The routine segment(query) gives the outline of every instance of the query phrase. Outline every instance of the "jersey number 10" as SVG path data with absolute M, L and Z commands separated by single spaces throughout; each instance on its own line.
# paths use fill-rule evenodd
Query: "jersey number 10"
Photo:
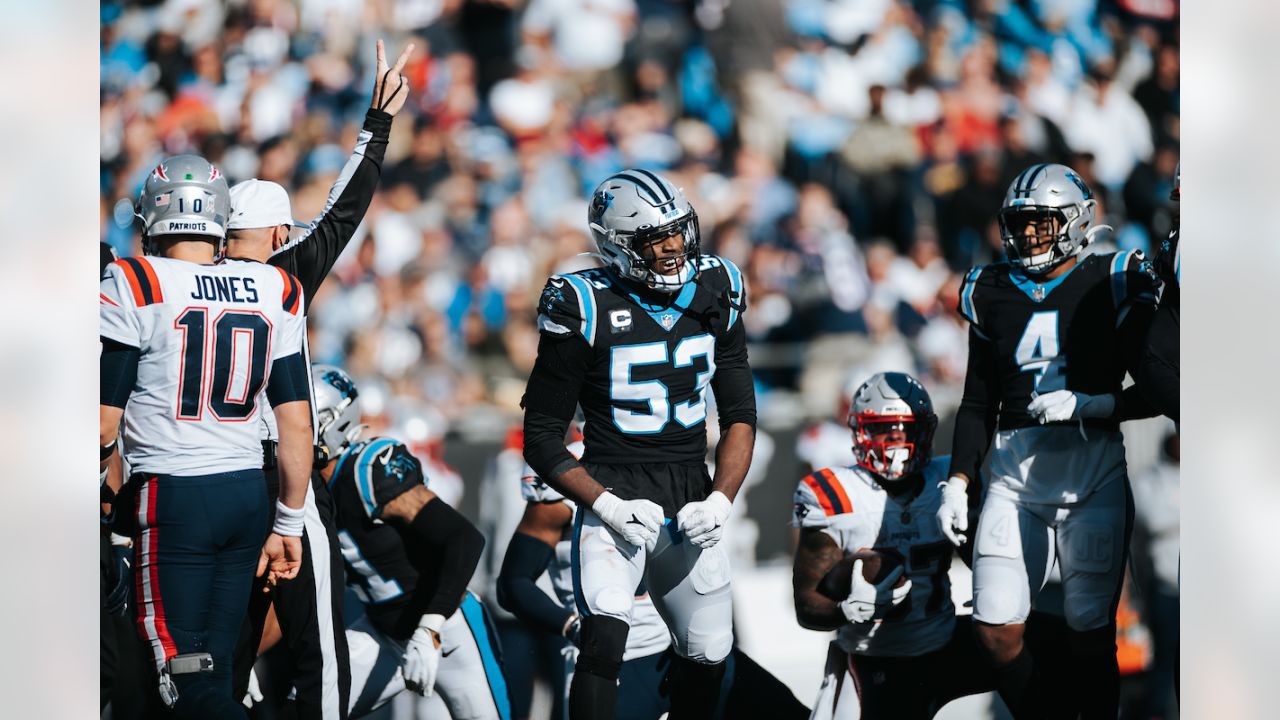
M 196 421 L 201 419 L 205 400 L 214 417 L 220 421 L 244 421 L 255 411 L 257 396 L 265 384 L 271 331 L 270 322 L 258 311 L 224 310 L 213 322 L 212 342 L 208 343 L 208 308 L 194 307 L 186 309 L 175 321 L 175 328 L 183 333 L 183 346 L 179 376 L 179 399 L 177 419 Z

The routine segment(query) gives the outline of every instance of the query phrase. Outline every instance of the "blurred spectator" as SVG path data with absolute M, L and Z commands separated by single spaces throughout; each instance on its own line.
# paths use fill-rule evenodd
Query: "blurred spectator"
M 912 213 L 908 171 L 919 163 L 920 153 L 915 136 L 909 128 L 892 123 L 884 115 L 885 87 L 874 84 L 868 91 L 869 109 L 867 117 L 858 124 L 840 151 L 843 162 L 850 172 L 849 182 L 852 187 L 841 187 L 842 194 L 847 193 L 845 207 L 851 214 L 856 234 L 861 236 L 882 235 L 893 238 L 903 249 L 910 240 Z
M 364 223 L 316 298 L 310 330 L 314 357 L 345 366 L 363 383 L 437 410 L 457 433 L 505 427 L 517 409 L 537 339 L 532 310 L 545 275 L 596 265 L 585 226 L 585 196 L 604 176 L 636 163 L 669 174 L 696 206 L 705 248 L 737 262 L 748 279 L 752 310 L 744 316 L 765 417 L 793 402 L 801 420 L 823 418 L 850 370 L 925 368 L 938 403 L 962 370 L 964 327 L 953 313 L 955 273 L 1003 255 L 994 220 L 1010 178 L 1036 162 L 1068 162 L 1094 187 L 1118 234 L 1090 250 L 1143 246 L 1165 232 L 1168 167 L 1177 159 L 1179 96 L 1178 35 L 1168 13 L 1135 13 L 1133 4 L 1040 0 L 909 2 L 896 0 L 486 0 L 392 0 L 372 5 L 354 0 L 167 0 L 103 5 L 100 41 L 102 238 L 123 255 L 139 252 L 136 230 L 110 221 L 118 200 L 134 201 L 146 175 L 165 154 L 204 152 L 234 181 L 259 176 L 287 187 L 300 213 L 319 213 L 335 171 L 335 149 L 351 146 L 367 99 L 372 44 L 388 30 L 419 45 L 404 71 L 412 86 L 414 124 L 393 131 L 382 184 Z
M 1118 191 L 1137 163 L 1150 159 L 1153 152 L 1153 142 L 1150 125 L 1145 114 L 1134 98 L 1114 85 L 1110 68 L 1103 66 L 1091 71 L 1088 82 L 1083 85 L 1073 102 L 1073 110 L 1064 128 L 1068 140 L 1074 150 L 1091 152 L 1096 160 L 1095 171 L 1098 182 L 1109 190 Z

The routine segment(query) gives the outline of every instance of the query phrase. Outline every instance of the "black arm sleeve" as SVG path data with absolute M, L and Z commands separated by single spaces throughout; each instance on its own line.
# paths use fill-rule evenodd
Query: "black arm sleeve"
M 447 618 L 457 610 L 481 557 L 485 543 L 483 535 L 458 512 L 437 497 L 424 506 L 409 525 L 410 530 L 428 546 L 439 554 L 438 575 L 434 582 L 420 583 L 418 587 L 432 594 L 425 599 L 424 614 L 439 614 Z
M 140 349 L 103 337 L 100 359 L 100 404 L 120 408 L 124 408 L 136 384 L 138 366 L 140 359 Z
M 545 571 L 554 553 L 554 549 L 530 535 L 516 532 L 509 543 L 497 582 L 497 596 L 499 604 L 522 621 L 556 635 L 560 635 L 566 623 L 573 613 L 570 609 L 561 606 L 536 585 L 536 581 Z
M 992 375 L 996 366 L 992 343 L 971 326 L 969 333 L 968 363 L 963 397 L 957 413 L 949 475 L 962 473 L 972 480 L 977 478 L 996 426 L 999 407 L 999 393 L 997 380 Z
M 582 381 L 590 363 L 591 349 L 580 337 L 555 338 L 544 333 L 540 337 L 537 359 L 530 376 L 522 403 L 524 410 L 524 457 L 536 474 L 543 479 L 554 478 L 579 464 L 565 446 L 565 433 L 575 413 Z
M 754 428 L 757 420 L 753 378 L 747 355 L 745 328 L 740 320 L 728 331 L 723 342 L 716 345 L 716 372 L 712 379 L 711 384 L 716 401 L 719 425 L 722 431 L 735 423 L 745 423 Z
M 266 390 L 269 403 L 274 407 L 289 402 L 301 400 L 310 400 L 310 381 L 308 376 L 306 363 L 301 353 L 295 353 L 274 361 Z
M 324 210 L 303 235 L 275 253 L 268 262 L 286 270 L 299 280 L 304 290 L 304 303 L 309 303 L 362 221 L 378 186 L 393 117 L 384 112 L 370 108 L 353 153 L 331 190 Z

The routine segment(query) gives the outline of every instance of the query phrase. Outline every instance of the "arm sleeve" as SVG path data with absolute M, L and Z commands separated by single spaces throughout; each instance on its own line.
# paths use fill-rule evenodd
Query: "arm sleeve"
M 716 372 L 710 383 L 716 400 L 719 424 L 722 431 L 735 423 L 745 423 L 754 428 L 757 420 L 753 378 L 747 355 L 745 330 L 742 322 L 736 322 L 728 329 L 723 342 L 716 345 Z
M 531 536 L 518 532 L 510 540 L 497 582 L 497 596 L 499 604 L 523 622 L 555 635 L 560 635 L 567 621 L 574 614 L 571 610 L 560 605 L 536 585 L 536 581 L 545 571 L 554 553 L 553 548 Z
M 467 586 L 480 560 L 485 543 L 483 535 L 465 518 L 437 496 L 424 506 L 409 525 L 413 533 L 437 553 L 439 558 L 439 576 L 434 583 L 425 583 L 420 586 L 432 594 L 425 599 L 424 614 L 439 614 L 448 619 L 458 608 Z
M 310 384 L 306 363 L 301 353 L 296 353 L 273 361 L 266 392 L 268 400 L 273 407 L 289 402 L 303 400 L 310 401 Z
M 592 350 L 580 336 L 555 337 L 544 332 L 540 338 L 537 360 L 530 376 L 522 403 L 525 410 L 524 421 L 524 456 L 534 473 L 542 478 L 554 478 L 579 463 L 564 445 L 565 433 L 576 409 L 582 380 L 587 371 Z
M 996 426 L 999 407 L 998 386 L 992 374 L 996 365 L 992 344 L 972 325 L 969 334 L 969 355 L 963 396 L 956 418 L 950 469 L 949 474 L 963 473 L 972 480 L 977 478 Z
M 137 372 L 140 355 L 138 348 L 125 345 L 111 339 L 104 339 L 100 360 L 100 404 L 120 408 L 124 408 L 136 384 Z
M 366 114 L 366 118 L 353 152 L 330 191 L 325 208 L 301 237 L 282 248 L 271 257 L 269 262 L 294 274 L 302 284 L 307 302 L 313 297 L 362 221 L 378 186 L 392 119 L 387 113 L 371 108 Z

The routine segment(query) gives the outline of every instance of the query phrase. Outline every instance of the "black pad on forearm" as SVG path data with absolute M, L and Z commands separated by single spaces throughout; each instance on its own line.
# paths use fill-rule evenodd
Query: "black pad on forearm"
M 457 610 L 467 586 L 479 562 L 485 543 L 483 535 L 465 518 L 446 503 L 437 497 L 428 502 L 417 514 L 409 526 L 420 539 L 429 545 L 440 550 L 439 576 L 434 583 L 425 583 L 424 587 L 434 587 L 434 592 L 425 604 L 424 614 L 439 614 L 447 618 Z
M 567 621 L 573 614 L 572 610 L 561 606 L 536 585 L 536 581 L 546 570 L 554 554 L 554 549 L 538 539 L 517 531 L 509 542 L 497 583 L 497 595 L 499 604 L 522 621 L 557 635 L 561 634 Z

